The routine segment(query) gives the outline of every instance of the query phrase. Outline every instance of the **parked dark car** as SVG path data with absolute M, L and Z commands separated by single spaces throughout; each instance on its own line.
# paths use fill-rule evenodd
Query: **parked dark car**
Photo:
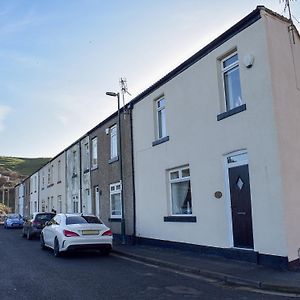
M 35 213 L 29 217 L 25 218 L 25 221 L 23 225 L 23 229 L 22 234 L 24 238 L 26 236 L 28 240 L 29 240 L 40 235 L 41 232 L 44 227 L 46 222 L 51 220 L 55 215 L 55 213 L 49 212 L 37 212 Z
M 22 216 L 19 214 L 7 214 L 4 220 L 4 228 L 22 228 L 24 222 Z

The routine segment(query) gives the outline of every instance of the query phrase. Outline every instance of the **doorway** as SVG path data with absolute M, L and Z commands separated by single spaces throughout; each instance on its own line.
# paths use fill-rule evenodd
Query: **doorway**
M 249 173 L 247 153 L 243 152 L 235 155 L 231 155 L 227 157 L 227 170 L 229 190 L 231 211 L 232 229 L 233 246 L 239 248 L 253 249 L 254 245 L 253 240 L 252 213 L 251 204 L 251 195 Z

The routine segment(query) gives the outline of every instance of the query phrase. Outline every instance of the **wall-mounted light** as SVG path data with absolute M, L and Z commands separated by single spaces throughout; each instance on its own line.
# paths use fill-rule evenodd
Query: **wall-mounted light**
M 252 54 L 248 54 L 244 56 L 243 62 L 246 68 L 251 68 L 253 66 L 254 62 L 254 56 Z

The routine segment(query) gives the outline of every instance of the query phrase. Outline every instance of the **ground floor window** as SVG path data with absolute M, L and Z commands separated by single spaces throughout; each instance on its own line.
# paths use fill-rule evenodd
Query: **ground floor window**
M 171 215 L 181 215 L 192 214 L 192 198 L 191 193 L 190 174 L 190 170 L 188 166 L 186 167 L 178 168 L 169 171 L 170 199 L 171 197 Z
M 121 218 L 122 216 L 122 212 L 121 193 L 121 185 L 120 183 L 110 184 L 110 208 L 111 218 Z

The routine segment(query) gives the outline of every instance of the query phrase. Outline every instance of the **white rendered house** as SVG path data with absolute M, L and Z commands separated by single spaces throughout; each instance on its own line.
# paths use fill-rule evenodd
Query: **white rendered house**
M 142 240 L 154 243 L 164 243 L 186 247 L 194 247 L 205 253 L 219 253 L 228 257 L 234 256 L 264 264 L 287 264 L 298 260 L 300 245 L 300 203 L 298 195 L 298 181 L 300 175 L 300 37 L 295 27 L 286 19 L 263 7 L 258 7 L 253 12 L 142 93 L 133 100 L 133 136 L 136 204 L 136 236 Z

